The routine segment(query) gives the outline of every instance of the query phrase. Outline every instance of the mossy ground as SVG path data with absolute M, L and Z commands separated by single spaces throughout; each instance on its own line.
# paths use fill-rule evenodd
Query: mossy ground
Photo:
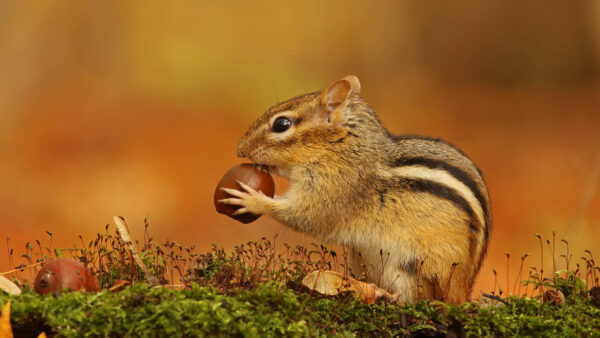
M 543 278 L 543 268 L 530 270 L 529 277 L 521 285 L 525 290 L 525 296 L 494 297 L 455 306 L 438 301 L 424 300 L 416 304 L 400 306 L 381 300 L 372 305 L 362 304 L 350 292 L 334 296 L 322 296 L 304 287 L 300 282 L 307 273 L 316 269 L 345 268 L 344 258 L 322 246 L 315 245 L 310 249 L 301 246 L 277 248 L 275 243 L 264 239 L 238 246 L 230 254 L 216 247 L 208 254 L 195 254 L 193 248 L 184 248 L 175 242 L 158 245 L 146 235 L 141 251 L 142 260 L 147 267 L 148 275 L 135 264 L 119 236 L 110 234 L 107 229 L 106 234 L 100 235 L 88 244 L 66 250 L 44 247 L 37 241 L 37 250 L 28 243 L 22 259 L 36 270 L 35 262 L 58 256 L 70 256 L 84 263 L 97 275 L 104 290 L 95 293 L 71 292 L 41 296 L 31 289 L 30 282 L 14 273 L 11 277 L 24 288 L 21 296 L 10 296 L 0 291 L 0 306 L 12 299 L 11 323 L 16 337 L 36 336 L 43 331 L 49 336 L 81 337 L 88 336 L 133 337 L 247 336 L 251 337 L 276 336 L 525 336 L 569 337 L 573 336 L 600 337 L 600 306 L 590 295 L 590 288 L 598 283 L 596 271 L 600 271 L 590 254 L 584 269 L 557 271 L 549 278 Z M 559 306 L 540 300 L 544 290 L 561 291 L 565 296 L 565 305 Z M 107 290 L 117 280 L 130 280 L 132 285 L 120 291 Z
M 438 302 L 422 302 L 401 307 L 381 301 L 373 305 L 360 304 L 352 295 L 324 297 L 278 283 L 267 283 L 251 289 L 222 294 L 213 287 L 192 286 L 188 289 L 176 290 L 139 283 L 118 292 L 104 291 L 97 293 L 71 292 L 57 297 L 52 295 L 41 296 L 29 289 L 20 296 L 12 297 L 12 325 L 16 337 L 35 336 L 44 330 L 48 335 L 71 337 L 94 336 L 128 337 L 149 336 L 165 337 L 212 336 L 367 336 L 536 336 L 558 337 L 581 336 L 600 337 L 600 309 L 579 297 L 567 297 L 567 305 L 561 307 L 540 303 L 537 299 L 509 298 L 508 305 L 488 306 L 472 303 L 454 306 Z M 0 296 L 0 304 L 4 304 L 9 297 L 4 294 Z

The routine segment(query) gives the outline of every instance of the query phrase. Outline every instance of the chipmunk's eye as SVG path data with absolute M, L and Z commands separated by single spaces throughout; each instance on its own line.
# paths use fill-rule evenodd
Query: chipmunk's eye
M 280 133 L 285 131 L 289 129 L 292 123 L 291 122 L 289 118 L 281 116 L 283 117 L 278 117 L 274 122 L 272 128 L 273 132 Z

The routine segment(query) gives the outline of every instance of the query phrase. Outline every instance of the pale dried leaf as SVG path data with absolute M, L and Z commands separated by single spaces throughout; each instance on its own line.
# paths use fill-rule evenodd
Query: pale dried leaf
M 543 299 L 544 303 L 552 304 L 556 306 L 560 307 L 564 306 L 565 302 L 565 297 L 561 290 L 555 289 L 548 289 L 543 295 Z
M 376 289 L 380 289 L 373 284 L 366 283 L 358 281 L 355 281 L 358 283 L 352 283 L 351 288 L 363 303 L 370 304 L 374 304 L 376 300 Z
M 20 295 L 21 293 L 21 289 L 15 284 L 4 276 L 0 275 L 0 290 L 2 290 L 12 295 Z
M 332 271 L 326 271 L 318 270 L 310 273 L 306 275 L 302 281 L 303 285 L 310 289 L 318 292 L 325 295 L 335 295 L 343 291 L 349 290 L 347 289 L 349 288 L 344 286 L 344 276 Z
M 127 280 L 117 280 L 109 289 L 109 291 L 114 291 L 114 292 L 123 290 L 126 286 L 131 285 L 131 282 Z
M 365 303 L 372 304 L 376 301 L 378 292 L 382 297 L 385 294 L 389 295 L 388 293 L 372 284 L 359 281 L 355 279 L 338 273 L 333 271 L 324 271 L 318 270 L 310 273 L 303 279 L 302 284 L 310 289 L 326 295 L 335 295 L 344 291 L 351 291 Z

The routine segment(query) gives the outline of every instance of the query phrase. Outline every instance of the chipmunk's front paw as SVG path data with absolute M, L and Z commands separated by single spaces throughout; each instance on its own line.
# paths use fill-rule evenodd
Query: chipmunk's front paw
M 221 202 L 227 204 L 240 206 L 240 208 L 233 213 L 234 216 L 246 213 L 258 215 L 268 214 L 271 207 L 275 201 L 271 198 L 262 193 L 262 191 L 257 191 L 241 181 L 236 181 L 244 191 L 224 187 L 219 188 L 228 194 L 235 197 L 218 200 Z

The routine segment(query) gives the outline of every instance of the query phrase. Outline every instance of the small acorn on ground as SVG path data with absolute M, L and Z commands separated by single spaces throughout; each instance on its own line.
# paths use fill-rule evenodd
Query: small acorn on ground
M 81 263 L 72 259 L 64 258 L 58 258 L 46 263 L 37 274 L 34 284 L 34 290 L 40 294 L 44 294 L 52 292 L 59 292 L 65 289 L 76 290 L 84 289 L 87 291 L 97 291 L 100 289 L 98 281 L 92 272 Z
M 244 191 L 243 188 L 239 185 L 238 181 L 242 182 L 246 184 L 256 191 L 260 191 L 267 196 L 272 197 L 274 196 L 275 187 L 273 178 L 264 166 L 257 165 L 253 164 L 245 163 L 236 166 L 230 169 L 223 177 L 217 185 L 214 195 L 214 202 L 217 212 L 224 214 L 237 220 L 242 223 L 251 223 L 261 216 L 248 213 L 237 215 L 232 214 L 241 207 L 239 206 L 226 204 L 218 201 L 223 199 L 233 197 L 221 189 L 222 187 Z

